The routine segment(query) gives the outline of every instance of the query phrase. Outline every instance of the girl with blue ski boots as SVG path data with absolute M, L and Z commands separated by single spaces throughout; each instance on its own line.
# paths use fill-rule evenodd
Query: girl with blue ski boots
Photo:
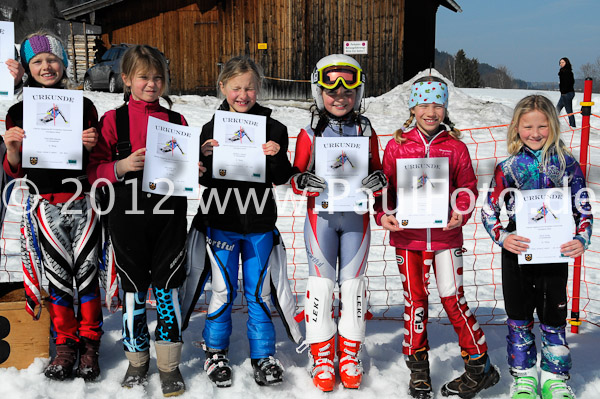
M 384 201 L 376 203 L 377 214 L 376 221 L 390 232 L 390 244 L 395 247 L 398 266 L 401 274 L 405 299 L 403 352 L 411 375 L 408 391 L 413 398 L 430 398 L 433 394 L 429 369 L 427 332 L 429 271 L 433 268 L 442 305 L 457 334 L 466 371 L 457 378 L 443 385 L 441 392 L 443 396 L 458 396 L 462 398 L 470 398 L 499 381 L 499 372 L 490 363 L 484 334 L 466 301 L 463 288 L 462 227 L 470 217 L 477 194 L 477 183 L 467 146 L 459 140 L 460 133 L 449 120 L 447 109 L 448 103 L 448 85 L 441 79 L 429 76 L 417 80 L 413 83 L 409 100 L 410 118 L 404 123 L 404 129 L 396 130 L 393 140 L 388 141 L 383 158 L 383 170 L 391 183 Z M 408 220 L 401 225 L 402 212 L 396 213 L 398 205 L 396 196 L 398 179 L 397 160 L 405 158 L 447 158 L 449 170 L 449 190 L 452 201 L 448 205 L 448 224 L 442 228 L 404 228 Z M 422 184 L 426 184 L 424 174 Z
M 573 399 L 574 395 L 567 383 L 571 366 L 571 358 L 566 336 L 568 262 L 519 265 L 518 255 L 527 253 L 529 239 L 516 234 L 516 195 L 523 195 L 527 190 L 570 187 L 571 207 L 568 212 L 573 215 L 576 227 L 573 239 L 561 245 L 562 256 L 574 258 L 581 256 L 589 245 L 592 232 L 592 215 L 584 177 L 579 165 L 560 138 L 559 121 L 553 104 L 544 96 L 532 95 L 522 99 L 515 108 L 513 118 L 508 130 L 507 143 L 510 156 L 496 167 L 489 192 L 481 213 L 484 226 L 496 244 L 502 247 L 502 285 L 506 311 L 508 318 L 508 362 L 514 381 L 511 392 L 513 399 L 533 399 L 539 397 L 539 386 L 543 399 Z M 533 311 L 537 312 L 542 336 L 541 363 L 541 373 L 538 386 L 537 353 L 533 332 Z M 510 221 L 506 227 L 501 224 L 500 213 L 504 205 Z
M 300 132 L 296 146 L 294 166 L 298 173 L 293 176 L 291 183 L 294 193 L 308 197 L 307 216 L 305 220 L 304 235 L 308 260 L 309 274 L 306 290 L 305 309 L 306 343 L 310 345 L 310 373 L 316 387 L 326 392 L 334 389 L 336 371 L 334 361 L 337 352 L 340 378 L 344 387 L 358 389 L 362 381 L 363 369 L 359 359 L 359 354 L 365 338 L 365 315 L 367 308 L 365 273 L 370 243 L 369 212 L 359 213 L 353 211 L 315 212 L 315 197 L 327 189 L 324 178 L 315 174 L 315 141 L 324 138 L 344 138 L 346 143 L 350 144 L 363 137 L 368 138 L 369 156 L 368 175 L 361 176 L 364 189 L 377 196 L 388 183 L 381 170 L 377 137 L 368 119 L 361 115 L 360 111 L 365 85 L 365 77 L 360 65 L 355 59 L 345 55 L 333 54 L 319 60 L 312 75 L 312 91 L 314 102 L 311 124 Z M 340 317 L 337 326 L 333 318 L 332 311 L 334 291 L 337 282 L 340 287 Z M 339 158 L 331 167 L 342 167 L 347 158 Z M 339 259 L 339 271 L 335 271 Z
M 56 355 L 44 371 L 46 378 L 61 380 L 72 377 L 73 369 L 79 358 L 76 375 L 88 381 L 97 379 L 100 373 L 98 355 L 102 333 L 102 316 L 98 276 L 98 258 L 100 226 L 89 196 L 90 185 L 85 175 L 90 153 L 98 141 L 98 114 L 93 102 L 84 97 L 82 142 L 83 164 L 78 170 L 34 168 L 32 159 L 22 160 L 22 143 L 26 133 L 23 129 L 23 118 L 36 118 L 36 115 L 24 114 L 23 101 L 11 106 L 6 117 L 7 131 L 4 136 L 7 151 L 3 163 L 4 173 L 13 178 L 23 178 L 26 174 L 29 191 L 26 211 L 23 215 L 21 227 L 22 234 L 21 241 L 25 291 L 27 299 L 27 311 L 37 320 L 41 310 L 41 270 L 48 280 L 49 299 L 46 303 L 51 319 L 56 347 Z M 67 76 L 68 57 L 59 39 L 45 32 L 37 32 L 27 37 L 20 46 L 21 62 L 28 76 L 24 87 L 67 89 L 73 87 Z M 78 296 L 78 306 L 75 306 L 75 290 Z
M 150 116 L 176 124 L 187 125 L 183 116 L 160 105 L 159 98 L 164 98 L 171 106 L 171 100 L 167 97 L 169 77 L 166 60 L 158 50 L 146 45 L 137 45 L 128 49 L 122 58 L 121 67 L 126 103 L 117 109 L 108 111 L 100 121 L 101 136 L 88 168 L 88 174 L 91 181 L 103 179 L 113 185 L 114 191 L 107 222 L 109 237 L 114 249 L 114 260 L 124 293 L 123 308 L 123 345 L 129 365 L 121 385 L 128 388 L 146 383 L 150 359 L 150 334 L 148 330 L 146 312 L 146 296 L 151 285 L 156 300 L 157 324 L 155 332 L 156 358 L 163 396 L 178 396 L 186 390 L 179 368 L 182 346 L 178 290 L 185 278 L 185 248 L 187 228 L 187 198 L 179 196 L 166 196 L 142 191 L 142 182 L 148 121 Z M 162 213 L 154 212 L 159 205 Z
M 211 259 L 212 293 L 203 334 L 206 359 L 204 368 L 211 380 L 219 387 L 229 387 L 232 382 L 232 370 L 227 357 L 232 329 L 231 311 L 237 294 L 240 256 L 242 261 L 243 289 L 248 306 L 247 336 L 249 341 L 251 362 L 255 381 L 260 385 L 272 385 L 282 382 L 284 369 L 279 361 L 274 358 L 276 337 L 271 313 L 275 308 L 271 298 L 271 279 L 270 259 L 273 249 L 282 239 L 275 226 L 277 211 L 272 186 L 287 183 L 292 173 L 292 167 L 287 157 L 288 141 L 287 127 L 271 117 L 271 110 L 256 103 L 262 81 L 262 75 L 257 65 L 248 57 L 234 57 L 225 64 L 218 78 L 218 86 L 225 99 L 218 110 L 266 117 L 266 143 L 261 146 L 266 158 L 266 174 L 264 182 L 253 182 L 213 178 L 213 148 L 220 145 L 214 137 L 215 118 L 203 126 L 201 136 L 201 160 L 208 170 L 199 181 L 205 188 L 202 200 L 209 210 L 205 212 L 198 212 L 192 223 L 194 230 L 206 232 L 206 243 L 197 243 L 204 246 L 207 242 Z M 237 139 L 246 140 L 240 130 Z M 251 200 L 254 195 L 262 205 Z M 225 203 L 222 210 L 220 203 Z

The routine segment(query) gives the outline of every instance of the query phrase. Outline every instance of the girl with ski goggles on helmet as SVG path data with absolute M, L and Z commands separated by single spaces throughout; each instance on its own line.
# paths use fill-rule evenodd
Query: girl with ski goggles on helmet
M 343 387 L 357 389 L 361 384 L 363 369 L 359 359 L 359 353 L 365 338 L 366 284 L 364 277 L 367 262 L 370 239 L 369 213 L 360 214 L 350 211 L 318 212 L 314 210 L 316 197 L 329 189 L 324 179 L 315 174 L 315 141 L 327 138 L 342 138 L 349 143 L 356 143 L 359 137 L 368 137 L 369 155 L 368 173 L 362 181 L 362 188 L 377 197 L 388 183 L 381 170 L 377 137 L 368 119 L 360 114 L 360 105 L 364 90 L 364 76 L 358 61 L 345 55 L 335 54 L 323 58 L 317 64 L 312 76 L 312 91 L 315 104 L 312 109 L 312 121 L 298 136 L 293 167 L 299 172 L 292 177 L 291 183 L 295 193 L 309 197 L 304 232 L 309 268 L 309 275 L 306 290 L 305 309 L 310 309 L 310 317 L 305 317 L 306 329 L 306 344 L 310 347 L 311 376 L 315 385 L 322 391 L 334 390 L 336 369 L 334 365 L 335 355 L 337 351 L 339 364 L 338 370 Z M 337 325 L 332 316 L 333 295 L 336 283 L 340 286 L 340 308 L 344 308 Z M 339 272 L 335 271 L 339 256 Z

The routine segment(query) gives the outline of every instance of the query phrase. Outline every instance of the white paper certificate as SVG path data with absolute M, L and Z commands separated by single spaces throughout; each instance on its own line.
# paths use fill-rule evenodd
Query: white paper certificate
M 266 116 L 224 111 L 216 111 L 214 119 L 214 131 L 213 138 L 217 140 L 220 145 L 213 150 L 213 178 L 264 183 L 266 176 L 266 157 L 261 146 L 266 143 Z
M 570 258 L 561 256 L 560 249 L 561 245 L 573 239 L 575 228 L 572 214 L 570 188 L 565 186 L 560 188 L 531 190 L 522 190 L 515 197 L 515 202 L 517 235 L 530 238 L 529 247 L 525 252 L 518 256 L 519 264 L 558 263 L 568 262 Z
M 81 169 L 83 145 L 82 141 L 83 123 L 83 91 L 71 90 L 24 87 L 23 92 L 23 127 L 25 134 L 22 146 L 22 166 L 28 168 L 71 169 Z
M 154 117 L 149 117 L 146 144 L 146 151 L 143 175 L 142 191 L 161 195 L 184 196 L 191 198 L 197 198 L 199 193 L 198 168 L 200 141 L 200 128 L 173 124 Z
M 397 159 L 396 163 L 397 171 L 397 207 L 396 218 L 402 228 L 441 228 L 447 226 L 449 207 L 449 165 L 448 158 L 440 157 L 438 158 L 425 158 Z
M 327 186 L 325 191 L 315 198 L 315 211 L 366 211 L 368 204 L 368 195 L 360 189 L 362 185 L 362 180 L 368 175 L 369 159 L 369 137 L 316 137 L 314 142 L 315 150 L 315 174 L 325 179 Z
M 0 24 L 0 100 L 13 100 L 14 94 L 14 79 L 5 63 L 6 59 L 15 59 L 14 34 L 14 22 L 4 22 L 3 20 Z

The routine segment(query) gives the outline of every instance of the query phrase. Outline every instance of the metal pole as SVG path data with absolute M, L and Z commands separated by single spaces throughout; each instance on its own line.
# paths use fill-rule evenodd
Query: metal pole
M 580 103 L 581 106 L 582 120 L 580 156 L 580 165 L 584 176 L 587 181 L 588 154 L 590 127 L 591 106 L 594 104 L 591 100 L 593 81 L 590 77 L 585 79 L 583 102 Z M 570 324 L 572 333 L 578 333 L 581 324 L 579 311 L 580 305 L 580 295 L 581 275 L 582 257 L 575 258 L 574 266 L 572 296 L 573 298 Z

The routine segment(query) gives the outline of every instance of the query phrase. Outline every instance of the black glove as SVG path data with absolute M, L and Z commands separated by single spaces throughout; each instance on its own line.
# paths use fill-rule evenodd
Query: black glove
M 302 195 L 310 197 L 314 197 L 319 195 L 326 187 L 325 180 L 318 176 L 310 172 L 304 172 L 292 176 L 291 181 L 291 185 L 293 190 L 295 194 Z
M 384 188 L 387 187 L 388 183 L 387 177 L 385 175 L 381 170 L 377 170 L 366 177 L 362 180 L 362 188 L 371 192 L 372 192 L 374 197 L 377 197 L 381 195 Z

